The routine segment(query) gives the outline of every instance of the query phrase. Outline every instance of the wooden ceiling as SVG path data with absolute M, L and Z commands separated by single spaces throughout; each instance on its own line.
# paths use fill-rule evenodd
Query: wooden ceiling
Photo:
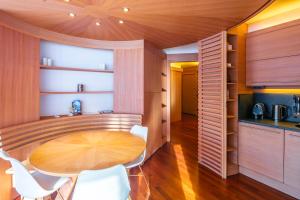
M 9 14 L 31 24 L 57 32 L 85 38 L 104 40 L 131 40 L 144 39 L 149 41 L 161 48 L 171 47 L 191 43 L 237 24 L 248 17 L 271 0 L 70 0 L 68 3 L 63 0 L 0 0 L 0 9 Z M 122 7 L 127 7 L 130 9 L 128 13 L 124 13 Z M 71 12 L 75 13 L 76 17 L 72 18 L 67 15 Z M 125 20 L 123 25 L 118 23 L 119 19 Z M 96 27 L 97 20 L 102 24 Z

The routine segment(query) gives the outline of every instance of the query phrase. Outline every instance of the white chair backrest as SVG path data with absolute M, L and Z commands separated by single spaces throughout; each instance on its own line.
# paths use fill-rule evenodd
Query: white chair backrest
M 128 198 L 130 190 L 130 186 L 126 170 L 123 165 L 118 165 L 113 167 L 101 170 L 89 170 L 83 171 L 79 174 L 73 196 L 71 200 L 83 200 L 81 199 L 96 200 L 102 199 L 109 200 L 125 200 Z
M 14 171 L 14 177 L 15 187 L 18 193 L 22 196 L 29 198 L 43 197 L 45 194 L 45 189 L 41 187 L 33 177 L 23 165 L 22 163 L 15 159 L 10 157 L 7 153 L 1 150 L 0 151 L 0 156 L 1 158 L 10 162 Z
M 135 125 L 131 128 L 130 133 L 131 133 L 144 139 L 145 142 L 147 142 L 148 131 L 148 127 L 144 127 L 139 125 Z

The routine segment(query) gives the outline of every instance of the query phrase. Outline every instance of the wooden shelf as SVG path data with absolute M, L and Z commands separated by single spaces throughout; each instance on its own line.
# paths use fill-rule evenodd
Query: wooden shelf
M 227 118 L 230 119 L 235 118 L 235 116 L 233 115 L 227 115 Z
M 75 68 L 65 67 L 53 66 L 49 66 L 41 65 L 40 67 L 41 69 L 50 70 L 56 70 L 71 71 L 76 71 L 89 72 L 104 73 L 112 73 L 115 71 L 111 70 L 103 70 L 91 69 Z
M 227 48 L 227 52 L 236 52 L 236 50 L 233 50 L 235 49 L 229 50 Z
M 238 150 L 234 147 L 227 146 L 227 152 L 232 152 Z
M 227 172 L 228 176 L 234 175 L 238 173 L 239 168 L 238 164 L 233 163 L 229 161 L 227 163 Z
M 87 91 L 83 92 L 40 92 L 41 95 L 49 95 L 58 94 L 56 95 L 63 94 L 109 94 L 114 92 L 112 91 Z
M 235 69 L 237 68 L 233 66 L 229 67 L 227 65 L 227 69 Z
M 230 102 L 235 102 L 237 100 L 233 99 L 228 99 L 225 101 Z
M 237 83 L 231 82 L 227 82 L 228 85 L 235 85 Z
M 229 131 L 228 133 L 227 131 L 227 135 L 233 135 L 237 133 L 233 131 Z

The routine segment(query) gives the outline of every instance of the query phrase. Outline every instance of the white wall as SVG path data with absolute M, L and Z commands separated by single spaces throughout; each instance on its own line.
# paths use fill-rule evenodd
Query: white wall
M 112 69 L 113 61 L 113 51 L 109 50 L 94 49 L 65 45 L 52 42 L 45 41 L 41 41 L 41 57 L 50 57 L 53 61 L 53 65 L 57 66 L 68 67 L 74 67 L 92 69 L 97 69 L 97 66 L 104 63 L 108 65 L 110 69 Z
M 40 76 L 40 92 L 77 92 L 77 84 L 84 84 L 86 91 L 113 91 L 113 79 L 114 75 L 111 73 L 99 73 L 91 72 L 73 71 L 53 70 L 41 69 Z M 46 41 L 41 41 L 41 57 L 50 57 L 53 61 L 53 65 L 60 67 L 67 67 L 89 69 L 97 69 L 99 64 L 105 64 L 109 66 L 108 69 L 113 69 L 113 51 L 97 49 L 93 49 L 64 45 Z M 103 110 L 113 110 L 113 94 L 51 94 L 49 95 L 42 95 L 40 100 L 40 115 L 43 116 L 62 115 L 69 114 L 71 106 L 73 100 L 82 100 L 82 113 L 96 113 Z

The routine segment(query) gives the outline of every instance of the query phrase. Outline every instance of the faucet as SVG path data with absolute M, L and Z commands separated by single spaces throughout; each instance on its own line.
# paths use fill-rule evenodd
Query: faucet
M 294 109 L 293 116 L 296 118 L 300 118 L 300 96 L 298 96 L 294 95 L 293 100 L 294 98 Z

